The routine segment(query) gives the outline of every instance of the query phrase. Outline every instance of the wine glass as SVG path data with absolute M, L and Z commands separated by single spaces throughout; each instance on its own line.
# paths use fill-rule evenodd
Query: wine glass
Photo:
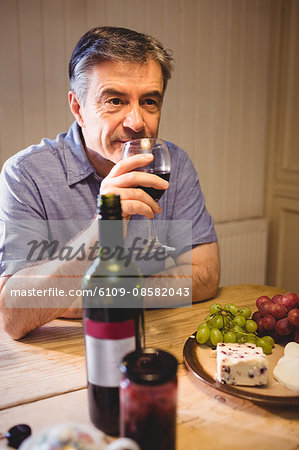
M 150 163 L 145 166 L 134 169 L 134 170 L 154 174 L 169 182 L 171 167 L 171 161 L 169 151 L 165 141 L 158 138 L 144 138 L 127 141 L 123 146 L 122 155 L 122 159 L 139 154 L 151 153 L 155 158 Z M 149 239 L 146 246 L 144 247 L 143 252 L 147 251 L 149 247 L 153 250 L 160 248 L 162 248 L 167 252 L 176 250 L 174 248 L 161 243 L 158 238 L 156 231 L 155 222 L 154 218 L 148 219 L 149 233 Z M 155 200 L 158 202 L 164 193 L 164 189 L 160 190 L 152 187 L 139 186 L 137 187 L 141 188 Z

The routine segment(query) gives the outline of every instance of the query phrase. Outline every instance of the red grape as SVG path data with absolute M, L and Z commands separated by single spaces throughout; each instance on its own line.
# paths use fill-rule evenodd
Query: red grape
M 259 310 L 259 308 L 261 303 L 265 301 L 270 301 L 270 298 L 267 296 L 263 296 L 259 297 L 256 301 L 256 305 Z
M 256 323 L 258 319 L 262 318 L 262 316 L 260 312 L 259 311 L 255 311 L 252 316 L 252 318 Z
M 268 314 L 269 315 L 264 316 L 262 320 L 262 323 L 265 330 L 269 331 L 274 329 L 276 324 L 276 320 L 272 315 Z
M 269 314 L 272 314 L 272 309 L 274 305 L 270 301 L 264 301 L 260 303 L 259 310 L 262 316 L 265 316 Z
M 293 309 L 288 312 L 288 316 L 287 317 L 290 323 L 295 326 L 299 326 L 299 309 Z
M 278 295 L 274 295 L 271 299 L 271 301 L 273 304 L 277 304 L 281 305 L 282 303 L 282 299 L 283 295 L 279 294 L 276 294 Z
M 294 293 L 288 293 L 284 295 L 282 299 L 282 303 L 287 309 L 289 311 L 294 308 L 297 307 L 298 303 L 298 296 Z
M 272 336 L 276 343 L 294 340 L 299 343 L 299 300 L 298 295 L 292 292 L 289 292 L 283 295 L 279 294 L 273 295 L 271 299 L 268 295 L 263 295 L 256 299 L 256 305 L 258 309 L 252 315 L 252 319 L 257 323 L 257 334 L 262 337 L 266 334 Z
M 272 307 L 272 315 L 277 319 L 281 319 L 286 317 L 287 315 L 287 310 L 285 306 L 281 304 L 273 304 Z
M 279 335 L 284 336 L 290 334 L 293 328 L 293 327 L 292 323 L 291 325 L 287 318 L 283 318 L 283 319 L 278 320 L 275 327 L 275 330 Z
M 275 330 L 272 330 L 266 333 L 269 334 L 274 339 L 275 343 L 279 343 L 284 339 L 283 336 L 279 335 Z
M 256 320 L 257 326 L 257 330 L 258 334 L 262 334 L 264 330 L 263 323 L 263 318 L 261 318 L 263 317 L 259 318 Z

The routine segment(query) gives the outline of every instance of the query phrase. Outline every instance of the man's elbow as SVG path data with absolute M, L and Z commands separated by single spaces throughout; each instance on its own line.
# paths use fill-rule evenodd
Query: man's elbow
M 220 270 L 218 265 L 215 265 L 212 271 L 207 271 L 204 275 L 202 271 L 195 278 L 192 289 L 193 289 L 193 298 L 195 301 L 199 301 L 211 299 L 215 297 L 217 293 L 219 285 L 220 277 Z
M 11 277 L 1 276 L 0 279 L 0 326 L 12 339 L 17 340 L 23 338 L 30 330 L 24 326 L 24 309 L 9 307 L 7 304 L 6 291 L 7 287 L 7 283 Z
M 1 297 L 0 308 L 0 325 L 2 328 L 12 339 L 17 340 L 22 338 L 30 331 L 25 327 L 23 322 L 21 319 L 19 310 L 16 311 L 16 308 L 7 308 L 2 298 Z
M 2 328 L 12 339 L 16 340 L 20 339 L 26 335 L 27 331 L 21 328 L 16 322 L 17 322 L 16 318 L 14 318 L 12 312 L 7 310 L 6 308 L 1 308 L 0 313 L 0 324 Z
M 0 325 L 3 330 L 12 338 L 16 340 L 20 339 L 25 336 L 28 332 L 24 327 L 22 323 L 19 310 L 16 311 L 16 308 L 8 308 L 5 303 L 4 288 L 0 295 Z
M 212 273 L 211 272 L 209 278 L 208 283 L 209 293 L 210 293 L 208 298 L 214 298 L 216 295 L 218 290 L 220 279 L 220 263 L 216 264 Z
M 215 276 L 216 277 L 212 277 L 206 284 L 205 289 L 206 292 L 205 299 L 211 299 L 215 297 L 217 293 L 219 285 L 219 278 Z
M 210 285 L 209 290 L 209 296 L 206 298 L 210 299 L 214 298 L 217 294 L 218 289 L 219 285 L 219 280 L 214 280 L 214 282 Z

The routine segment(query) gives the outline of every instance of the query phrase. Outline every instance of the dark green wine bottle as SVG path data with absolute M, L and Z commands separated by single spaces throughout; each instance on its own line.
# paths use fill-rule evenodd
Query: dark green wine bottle
M 88 402 L 90 418 L 95 426 L 106 433 L 115 436 L 119 434 L 119 397 L 120 365 L 123 358 L 128 352 L 144 348 L 144 323 L 143 304 L 140 292 L 142 278 L 138 269 L 129 259 L 124 247 L 123 228 L 120 198 L 116 195 L 103 195 L 98 197 L 99 251 L 98 257 L 85 273 L 83 280 L 83 307 L 85 346 L 88 389 Z

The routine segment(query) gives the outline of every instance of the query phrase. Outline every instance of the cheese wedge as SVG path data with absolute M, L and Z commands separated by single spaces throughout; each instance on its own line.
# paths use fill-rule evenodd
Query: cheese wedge
M 221 382 L 226 384 L 252 386 L 260 385 L 261 386 L 267 384 L 268 362 L 265 355 L 260 347 L 250 343 L 240 344 L 218 343 L 217 346 L 217 379 Z

